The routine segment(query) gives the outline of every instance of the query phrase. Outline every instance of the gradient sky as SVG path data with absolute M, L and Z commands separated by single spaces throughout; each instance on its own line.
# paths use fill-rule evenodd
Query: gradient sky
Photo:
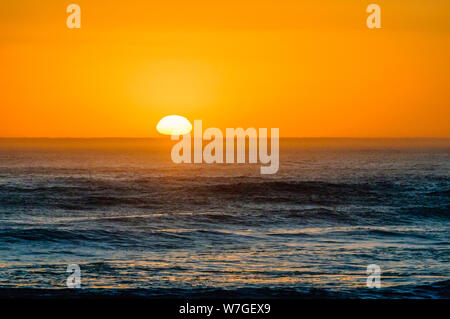
M 104 0 L 15 0 L 0 2 L 0 42 L 1 98 L 0 137 L 159 137 L 155 127 L 159 119 L 170 114 L 182 115 L 191 120 L 202 119 L 204 127 L 279 127 L 281 137 L 450 137 L 450 0 L 342 1 L 232 0 L 223 1 L 181 0 L 151 1 L 147 0 L 108 1 Z M 382 29 L 372 31 L 366 27 L 366 6 L 371 3 L 379 3 L 382 11 Z M 79 4 L 82 11 L 82 29 L 72 31 L 66 27 L 66 6 L 71 3 Z

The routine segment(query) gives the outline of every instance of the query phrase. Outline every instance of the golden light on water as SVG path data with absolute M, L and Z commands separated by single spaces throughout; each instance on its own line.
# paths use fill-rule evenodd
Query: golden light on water
M 176 115 L 171 115 L 163 118 L 159 121 L 156 127 L 157 131 L 162 134 L 167 135 L 181 135 L 188 134 L 192 130 L 192 126 L 190 122 L 184 117 Z

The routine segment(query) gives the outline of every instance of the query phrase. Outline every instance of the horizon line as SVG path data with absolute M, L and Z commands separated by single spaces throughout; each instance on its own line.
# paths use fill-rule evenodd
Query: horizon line
M 335 137 L 327 136 L 308 137 L 294 136 L 287 136 L 285 137 L 278 137 L 281 139 L 450 139 L 450 136 L 444 136 L 440 137 L 432 136 L 422 136 L 400 137 L 390 136 L 368 137 L 362 137 L 340 136 L 333 136 Z M 110 136 L 100 137 L 41 137 L 1 137 L 0 135 L 0 140 L 13 139 L 36 139 L 44 139 L 53 140 L 64 139 L 68 140 L 73 139 L 81 140 L 106 139 L 165 139 L 170 138 L 169 136 L 147 137 L 114 137 Z M 226 136 L 223 137 L 226 138 Z

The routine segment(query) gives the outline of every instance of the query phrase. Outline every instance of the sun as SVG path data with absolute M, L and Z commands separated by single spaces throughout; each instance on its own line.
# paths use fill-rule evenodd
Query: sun
M 187 134 L 192 130 L 192 126 L 190 122 L 184 117 L 177 115 L 170 115 L 161 119 L 158 123 L 156 127 L 157 131 L 162 134 L 167 135 L 183 135 Z

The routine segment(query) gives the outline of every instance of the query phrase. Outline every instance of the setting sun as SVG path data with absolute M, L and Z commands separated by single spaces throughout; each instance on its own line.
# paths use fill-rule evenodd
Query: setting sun
M 190 122 L 185 118 L 181 116 L 175 115 L 171 115 L 163 118 L 159 121 L 156 127 L 157 131 L 162 134 L 167 135 L 181 135 L 188 134 L 192 130 L 192 126 Z

